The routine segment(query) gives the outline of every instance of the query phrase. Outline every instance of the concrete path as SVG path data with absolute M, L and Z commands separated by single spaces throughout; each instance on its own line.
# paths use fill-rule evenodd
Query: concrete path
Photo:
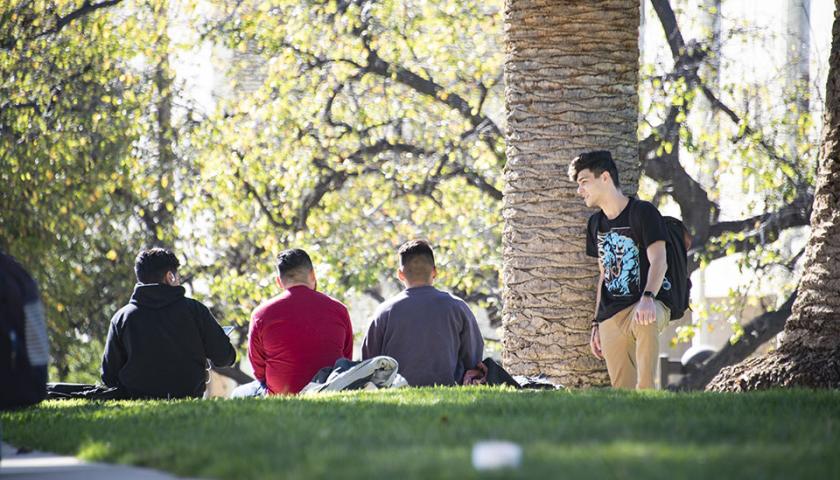
M 63 456 L 36 451 L 24 453 L 9 444 L 2 443 L 2 458 L 0 462 L 0 480 L 18 479 L 23 480 L 100 480 L 110 479 L 131 480 L 174 480 L 180 477 L 149 469 L 107 464 L 86 462 L 71 456 Z

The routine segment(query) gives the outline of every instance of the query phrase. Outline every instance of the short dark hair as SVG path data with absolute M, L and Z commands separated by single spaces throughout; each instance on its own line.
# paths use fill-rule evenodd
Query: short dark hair
M 589 169 L 595 177 L 599 177 L 603 172 L 608 172 L 616 187 L 620 187 L 620 183 L 618 174 L 618 170 L 610 152 L 605 150 L 599 150 L 582 153 L 572 160 L 568 172 L 571 181 L 576 182 L 579 174 L 582 170 Z
M 422 281 L 428 279 L 435 267 L 434 255 L 431 245 L 427 241 L 417 239 L 406 242 L 399 248 L 398 253 L 400 260 L 400 266 L 407 279 L 414 281 Z
M 162 283 L 166 273 L 171 271 L 176 273 L 180 266 L 180 262 L 172 251 L 168 249 L 158 247 L 141 251 L 136 258 L 134 267 L 137 281 L 144 284 Z
M 288 279 L 305 280 L 306 274 L 313 270 L 313 264 L 308 254 L 302 249 L 295 248 L 285 250 L 279 253 L 276 258 L 276 268 L 281 279 Z

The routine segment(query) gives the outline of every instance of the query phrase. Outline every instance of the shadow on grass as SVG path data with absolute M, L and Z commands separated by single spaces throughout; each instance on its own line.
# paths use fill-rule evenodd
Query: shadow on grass
M 501 478 L 541 476 L 579 478 L 664 478 L 753 477 L 772 478 L 809 477 L 840 478 L 840 459 L 837 454 L 840 419 L 840 392 L 776 391 L 745 395 L 641 393 L 604 390 L 533 392 L 480 388 L 437 388 L 381 392 L 361 392 L 308 397 L 200 401 L 87 403 L 81 402 L 49 402 L 37 408 L 2 414 L 7 438 L 18 445 L 80 455 L 88 459 L 127 463 L 164 469 L 182 475 L 222 478 L 477 478 L 470 462 L 472 443 L 489 438 L 515 441 L 525 448 L 522 468 L 488 475 Z

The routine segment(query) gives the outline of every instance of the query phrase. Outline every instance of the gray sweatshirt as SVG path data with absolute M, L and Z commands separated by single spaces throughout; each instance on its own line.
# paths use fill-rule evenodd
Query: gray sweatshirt
M 465 371 L 475 367 L 481 359 L 484 343 L 474 316 L 465 302 L 452 294 L 438 290 L 430 285 L 407 289 L 382 303 L 377 310 L 371 323 L 362 347 L 363 360 L 383 354 L 395 358 L 399 363 L 399 373 L 413 386 L 440 385 L 460 385 Z

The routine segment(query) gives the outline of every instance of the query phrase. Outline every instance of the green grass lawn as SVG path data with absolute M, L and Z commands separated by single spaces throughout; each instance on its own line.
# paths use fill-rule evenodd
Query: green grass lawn
M 336 394 L 315 397 L 197 401 L 47 402 L 36 408 L 2 414 L 4 439 L 18 446 L 76 455 L 92 460 L 150 466 L 185 476 L 238 479 L 255 478 L 490 478 L 697 479 L 742 478 L 840 478 L 840 392 L 782 391 L 731 395 L 616 392 L 604 390 L 526 392 L 476 387 L 472 388 L 432 388 Z M 521 468 L 485 474 L 475 471 L 470 463 L 473 442 L 490 439 L 515 441 L 525 449 Z

